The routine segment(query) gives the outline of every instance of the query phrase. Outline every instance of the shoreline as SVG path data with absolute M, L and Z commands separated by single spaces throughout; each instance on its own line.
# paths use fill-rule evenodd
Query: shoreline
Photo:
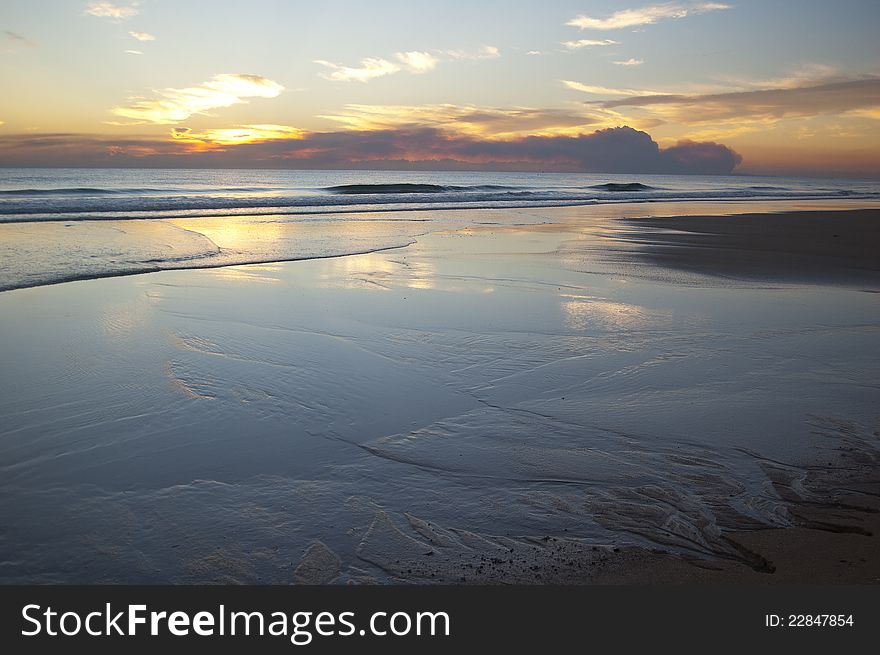
M 251 261 L 244 263 L 216 263 L 200 265 L 191 265 L 178 267 L 156 268 L 145 270 L 110 272 L 103 274 L 87 274 L 55 281 L 41 282 L 6 288 L 0 287 L 0 293 L 45 287 L 77 282 L 144 275 L 169 271 L 204 270 L 226 268 L 241 266 L 256 266 L 270 264 L 278 264 L 327 259 L 332 259 L 386 252 L 410 247 L 412 243 L 390 246 L 357 252 L 338 254 L 318 255 L 289 259 L 273 259 L 262 261 Z
M 209 269 L 347 257 L 406 248 L 424 236 L 441 232 L 506 226 L 502 223 L 448 224 L 443 217 L 461 211 L 492 215 L 528 209 L 544 213 L 543 220 L 510 227 L 578 229 L 577 221 L 571 221 L 571 214 L 591 216 L 593 230 L 606 233 L 608 239 L 631 246 L 619 255 L 613 247 L 604 256 L 607 262 L 625 264 L 640 260 L 664 268 L 695 272 L 721 278 L 737 274 L 742 279 L 792 281 L 810 284 L 828 282 L 854 283 L 861 279 L 874 283 L 880 278 L 880 265 L 872 254 L 880 248 L 880 207 L 851 207 L 838 201 L 747 201 L 707 202 L 651 201 L 598 204 L 452 210 L 424 208 L 375 212 L 395 215 L 430 209 L 440 213 L 436 224 L 429 219 L 392 219 L 393 223 L 415 222 L 429 227 L 408 236 L 405 243 L 362 248 L 344 252 L 297 254 L 289 256 L 243 256 L 217 238 L 223 219 L 233 221 L 244 218 L 265 219 L 268 215 L 171 218 L 130 218 L 120 222 L 170 227 L 206 241 L 214 251 L 150 261 L 151 265 L 137 261 L 127 263 L 131 268 L 94 272 L 66 273 L 57 279 L 3 283 L 0 277 L 0 293 L 79 281 L 149 274 L 164 271 Z M 805 251 L 803 247 L 814 235 L 798 235 L 793 229 L 803 230 L 805 221 L 813 231 L 845 231 L 845 235 L 824 252 Z M 749 239 L 766 239 L 771 222 L 785 222 L 785 244 L 778 240 L 755 251 Z M 69 227 L 66 220 L 0 223 L 0 234 L 5 226 L 11 229 Z M 861 277 L 841 270 L 840 262 L 829 262 L 830 257 L 852 258 L 857 254 L 865 269 Z M 118 220 L 74 220 L 71 225 L 86 229 L 93 224 L 102 228 L 112 227 Z M 657 205 L 681 210 L 692 206 L 697 213 L 645 212 L 642 208 Z M 763 202 L 765 208 L 756 212 L 738 211 Z M 794 209 L 803 202 L 825 208 Z M 706 205 L 717 208 L 713 213 L 698 213 Z M 744 264 L 762 266 L 763 270 L 748 271 Z M 774 259 L 783 253 L 793 261 L 780 262 Z M 726 259 L 719 262 L 712 258 L 726 251 Z M 851 217 L 862 219 L 853 227 Z M 637 208 L 636 217 L 625 216 Z M 352 210 L 352 215 L 371 211 Z M 818 263 L 809 276 L 804 273 Z M 620 228 L 636 225 L 638 230 Z M 225 261 L 210 260 L 225 257 Z
M 840 203 L 866 205 L 880 202 L 872 197 L 850 197 L 843 199 L 837 196 L 788 198 L 695 198 L 643 199 L 631 198 L 615 200 L 551 201 L 511 202 L 507 204 L 476 205 L 431 203 L 398 208 L 392 203 L 371 208 L 369 203 L 352 207 L 329 205 L 319 205 L 314 209 L 288 210 L 284 207 L 253 207 L 235 208 L 239 211 L 221 213 L 186 209 L 187 213 L 167 214 L 170 210 L 161 210 L 161 215 L 146 216 L 118 214 L 96 218 L 84 218 L 75 213 L 61 214 L 52 218 L 26 218 L 30 216 L 46 216 L 37 212 L 10 215 L 23 218 L 4 219 L 0 225 L 9 225 L 57 223 L 96 222 L 100 221 L 115 222 L 150 220 L 162 221 L 251 217 L 262 218 L 275 216 L 304 217 L 368 214 L 389 214 L 429 212 L 504 211 L 531 209 L 605 208 L 621 205 L 658 205 L 691 203 L 700 204 L 730 204 L 753 205 L 762 203 L 771 204 L 826 203 L 840 206 Z M 87 213 L 108 214 L 118 210 L 106 210 L 94 209 Z M 412 222 L 424 222 L 431 219 L 413 218 Z

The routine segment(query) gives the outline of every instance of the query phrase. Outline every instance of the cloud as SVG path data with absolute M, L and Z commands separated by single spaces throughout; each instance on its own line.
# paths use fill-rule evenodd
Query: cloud
M 35 43 L 21 34 L 9 30 L 0 31 L 0 53 L 9 54 L 17 52 L 22 48 L 31 48 L 36 47 Z
M 385 161 L 406 162 L 456 162 L 460 165 L 506 168 L 572 170 L 592 172 L 608 172 L 729 173 L 739 161 L 738 155 L 724 146 L 713 144 L 682 143 L 664 151 L 645 133 L 626 127 L 605 129 L 581 136 L 530 136 L 514 139 L 489 141 L 453 135 L 434 128 L 412 128 L 364 132 L 330 133 L 314 133 L 292 144 L 279 144 L 284 156 L 291 159 L 310 160 L 317 164 L 335 166 Z
M 131 31 L 130 30 L 129 35 L 141 42 L 153 41 L 157 38 L 153 35 L 145 32 Z
M 117 20 L 131 18 L 139 13 L 138 2 L 132 3 L 128 5 L 118 5 L 108 2 L 92 2 L 85 8 L 85 13 L 92 16 Z
M 126 54 L 137 55 L 141 55 L 145 54 L 141 51 L 137 50 L 126 50 L 124 51 Z
M 713 143 L 682 142 L 671 148 L 661 149 L 648 134 L 628 127 L 616 127 L 577 136 L 533 136 L 504 140 L 485 140 L 453 135 L 435 128 L 408 128 L 395 130 L 317 133 L 308 134 L 294 141 L 268 143 L 275 152 L 274 160 L 297 160 L 315 165 L 335 167 L 372 162 L 406 162 L 417 165 L 444 162 L 448 167 L 454 162 L 461 166 L 534 170 L 568 170 L 591 172 L 728 174 L 742 161 L 737 154 L 725 146 Z
M 601 121 L 601 116 L 582 111 L 572 111 L 523 107 L 501 108 L 446 104 L 410 106 L 404 105 L 374 105 L 350 104 L 336 114 L 321 116 L 337 123 L 350 130 L 365 131 L 375 131 L 429 127 L 472 138 L 493 139 L 517 138 L 528 135 L 577 135 L 592 129 Z
M 244 74 L 219 74 L 199 86 L 180 89 L 168 88 L 156 92 L 157 97 L 151 99 L 133 98 L 128 105 L 115 107 L 111 110 L 114 115 L 140 122 L 147 122 L 159 124 L 170 124 L 180 122 L 195 114 L 205 114 L 213 109 L 222 108 L 246 102 L 245 98 L 275 98 L 285 89 L 281 84 L 261 76 Z
M 862 118 L 868 118 L 874 120 L 880 120 L 880 107 L 875 108 L 865 109 L 859 109 L 850 111 L 849 113 L 854 116 Z
M 695 4 L 684 5 L 675 3 L 670 3 L 646 6 L 638 9 L 626 9 L 618 11 L 605 18 L 595 18 L 584 15 L 580 15 L 568 21 L 566 25 L 582 29 L 605 30 L 613 30 L 653 24 L 665 19 L 679 19 L 684 17 L 713 11 L 729 9 L 729 5 L 713 2 L 704 2 Z
M 360 60 L 359 66 L 347 66 L 324 60 L 314 60 L 315 63 L 330 69 L 330 72 L 318 74 L 325 79 L 337 82 L 348 82 L 355 81 L 364 83 L 374 79 L 405 71 L 415 74 L 425 73 L 436 68 L 440 62 L 454 60 L 475 60 L 495 58 L 501 55 L 497 47 L 491 46 L 483 46 L 476 52 L 452 50 L 430 52 L 424 51 L 415 51 L 399 52 L 394 55 L 395 61 L 377 57 L 371 57 Z
M 4 30 L 3 33 L 4 39 L 7 40 L 12 41 L 25 46 L 32 47 L 35 45 L 34 43 L 22 35 L 12 31 Z
M 575 81 L 565 80 L 561 80 L 562 84 L 569 89 L 594 95 L 631 96 L 643 97 L 661 95 L 657 92 L 642 90 L 614 88 L 591 85 L 586 85 Z
M 314 60 L 315 63 L 331 69 L 330 73 L 323 73 L 319 75 L 328 80 L 340 82 L 347 82 L 351 81 L 366 82 L 370 80 L 399 72 L 401 69 L 399 65 L 381 58 L 365 58 L 360 61 L 360 67 L 353 67 L 345 66 L 324 60 Z
M 540 56 L 544 53 L 543 52 L 538 50 L 530 50 L 525 53 L 529 56 Z
M 472 52 L 461 50 L 451 50 L 441 51 L 441 54 L 450 59 L 457 60 L 474 60 L 491 59 L 500 57 L 500 49 L 494 46 L 484 45 L 479 48 L 476 52 Z
M 627 60 L 617 61 L 611 62 L 616 65 L 623 66 L 638 66 L 644 63 L 644 61 L 639 59 L 631 58 Z
M 600 102 L 599 106 L 607 109 L 626 108 L 641 108 L 665 119 L 686 123 L 697 123 L 744 118 L 757 119 L 777 119 L 854 111 L 862 111 L 880 107 L 880 76 L 808 86 L 696 95 L 665 94 L 661 95 L 639 95 Z
M 793 71 L 781 77 L 765 79 L 757 79 L 732 76 L 719 76 L 719 80 L 726 83 L 727 88 L 734 87 L 738 90 L 751 90 L 793 88 L 846 81 L 853 79 L 842 74 L 837 67 L 825 64 L 808 63 L 802 65 Z
M 727 174 L 732 172 L 736 167 L 742 163 L 742 157 L 736 152 L 724 145 L 712 142 L 697 142 L 689 140 L 682 140 L 672 147 L 661 150 L 659 154 L 664 172 L 679 173 L 691 173 L 701 171 L 711 174 Z
M 617 45 L 619 42 L 608 39 L 601 40 L 587 39 L 581 39 L 579 40 L 566 41 L 561 44 L 571 50 L 579 49 L 587 47 L 597 47 L 613 45 Z
M 396 54 L 397 58 L 406 69 L 414 73 L 424 73 L 434 69 L 438 63 L 438 59 L 433 55 L 427 52 L 414 51 L 402 52 Z
M 289 126 L 269 124 L 260 124 L 256 125 L 242 125 L 231 128 L 210 129 L 199 132 L 193 132 L 189 127 L 172 127 L 172 138 L 181 142 L 201 145 L 207 148 L 212 148 L 264 142 L 270 140 L 303 138 L 303 131 Z
M 548 170 L 620 173 L 730 173 L 740 160 L 740 156 L 722 144 L 685 142 L 663 150 L 647 133 L 627 127 L 608 128 L 577 136 L 529 136 L 515 139 L 490 141 L 452 134 L 432 127 L 363 131 L 303 133 L 285 126 L 241 126 L 233 130 L 251 130 L 258 136 L 262 128 L 278 128 L 278 137 L 235 144 L 236 135 L 229 133 L 230 146 L 206 147 L 204 143 L 193 143 L 204 136 L 177 127 L 174 138 L 165 141 L 146 139 L 115 139 L 74 134 L 56 134 L 0 136 L 0 165 L 63 164 L 165 166 L 264 166 L 298 168 L 398 168 L 437 169 Z

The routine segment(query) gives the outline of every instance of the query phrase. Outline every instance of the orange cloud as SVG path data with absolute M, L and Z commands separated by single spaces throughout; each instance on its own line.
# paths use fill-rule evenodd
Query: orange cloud
M 417 126 L 423 127 L 430 126 L 451 133 L 486 139 L 503 139 L 527 136 L 578 135 L 603 124 L 606 116 L 601 112 L 575 111 L 521 107 L 502 108 L 447 104 L 410 106 L 404 105 L 377 105 L 351 104 L 345 106 L 343 111 L 321 117 L 332 120 L 351 130 L 365 131 Z
M 199 86 L 180 89 L 168 88 L 156 92 L 157 97 L 151 99 L 135 98 L 127 105 L 114 107 L 111 111 L 115 115 L 141 122 L 160 124 L 171 124 L 180 122 L 195 114 L 205 114 L 213 109 L 222 108 L 246 102 L 245 98 L 275 98 L 285 89 L 282 85 L 267 78 L 255 75 L 241 74 L 219 74 Z
M 289 126 L 266 124 L 257 125 L 242 125 L 231 128 L 210 129 L 195 133 L 188 128 L 172 128 L 172 138 L 179 142 L 192 144 L 199 147 L 195 149 L 204 149 L 264 142 L 269 140 L 284 139 L 298 139 L 303 137 L 304 131 Z
M 614 88 L 583 84 L 575 81 L 567 80 L 561 80 L 561 83 L 567 88 L 577 91 L 593 95 L 616 96 L 632 96 L 643 97 L 647 96 L 664 95 L 659 92 L 644 90 Z

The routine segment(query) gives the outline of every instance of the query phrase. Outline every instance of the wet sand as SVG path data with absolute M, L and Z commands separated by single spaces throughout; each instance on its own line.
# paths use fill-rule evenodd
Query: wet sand
M 643 549 L 630 550 L 604 563 L 589 582 L 599 584 L 880 584 L 880 504 L 876 497 L 855 496 L 823 507 L 799 508 L 797 526 L 788 528 L 734 532 L 725 535 L 734 543 L 763 561 L 763 566 L 755 567 L 729 560 L 695 560 Z
M 474 225 L 492 215 L 483 211 L 467 226 L 419 236 L 414 244 L 397 250 L 320 260 L 180 271 L 76 282 L 0 293 L 0 366 L 13 374 L 0 378 L 0 526 L 0 578 L 3 582 L 348 583 L 573 583 L 838 581 L 876 583 L 876 512 L 878 489 L 878 301 L 863 282 L 834 275 L 795 284 L 726 268 L 724 277 L 698 267 L 683 271 L 645 259 L 631 221 L 572 208 L 504 215 L 504 224 Z M 873 237 L 868 215 L 851 214 L 868 234 L 846 237 L 853 244 Z M 677 218 L 680 233 L 708 218 Z M 828 212 L 827 222 L 840 222 L 849 214 Z M 644 216 L 657 207 L 630 207 Z
M 638 253 L 641 258 L 659 266 L 730 278 L 810 284 L 829 284 L 877 288 L 880 275 L 880 209 L 865 209 L 842 212 L 796 211 L 777 214 L 739 214 L 732 216 L 702 216 L 635 218 L 624 221 L 629 228 L 622 237 L 639 246 Z
M 869 209 L 840 212 L 805 211 L 774 214 L 749 214 L 625 219 L 632 227 L 623 238 L 639 246 L 635 255 L 657 266 L 735 280 L 850 286 L 880 292 L 880 210 Z M 861 494 L 826 494 L 807 501 L 791 488 L 777 480 L 777 490 L 789 503 L 795 526 L 782 529 L 732 531 L 725 535 L 733 543 L 755 556 L 757 564 L 720 560 L 704 561 L 636 548 L 607 563 L 592 579 L 598 583 L 673 584 L 709 583 L 764 584 L 782 583 L 849 584 L 880 584 L 880 463 L 875 462 L 849 487 L 859 487 Z

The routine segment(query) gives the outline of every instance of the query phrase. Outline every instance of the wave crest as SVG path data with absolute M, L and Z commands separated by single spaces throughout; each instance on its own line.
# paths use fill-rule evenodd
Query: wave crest
M 654 187 L 640 183 L 607 183 L 591 186 L 588 188 L 613 192 L 625 192 L 644 191 L 657 190 L 657 187 Z
M 515 187 L 496 185 L 456 186 L 413 183 L 381 183 L 377 184 L 354 184 L 326 187 L 324 190 L 334 194 L 351 195 L 390 194 L 426 193 L 439 193 L 455 191 L 474 191 L 515 190 Z

